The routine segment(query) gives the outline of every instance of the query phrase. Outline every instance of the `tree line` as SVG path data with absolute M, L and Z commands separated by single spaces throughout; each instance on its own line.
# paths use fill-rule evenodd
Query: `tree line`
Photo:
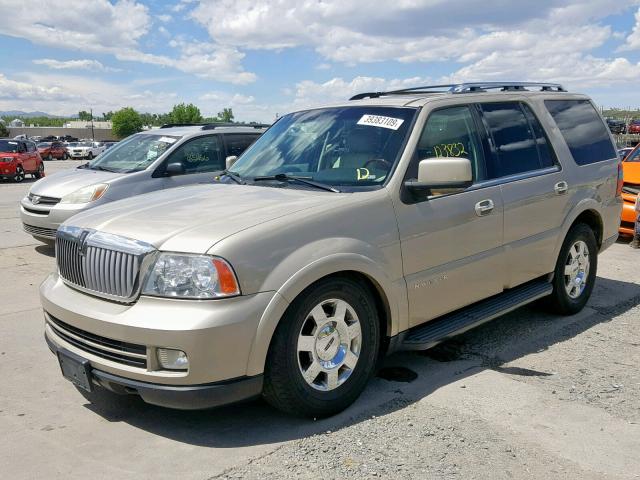
M 111 121 L 114 135 L 120 138 L 139 132 L 145 127 L 158 126 L 173 123 L 187 124 L 194 123 L 234 123 L 234 115 L 231 108 L 225 108 L 213 117 L 204 117 L 198 107 L 193 104 L 180 103 L 174 106 L 170 112 L 161 114 L 151 113 L 141 113 L 130 107 L 126 107 L 116 111 L 103 112 L 102 115 L 93 115 L 93 121 Z M 15 118 L 23 120 L 26 125 L 32 125 L 44 127 L 63 127 L 65 123 L 75 120 L 74 118 L 51 117 L 2 117 L 7 124 Z M 88 122 L 92 120 L 92 113 L 83 110 L 78 113 L 77 119 Z

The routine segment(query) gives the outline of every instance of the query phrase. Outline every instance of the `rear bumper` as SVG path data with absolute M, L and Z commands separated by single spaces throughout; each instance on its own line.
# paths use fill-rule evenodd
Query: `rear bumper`
M 211 408 L 239 402 L 259 396 L 262 392 L 263 376 L 246 377 L 220 382 L 198 385 L 181 386 L 157 384 L 133 380 L 92 368 L 91 375 L 93 384 L 111 391 L 117 394 L 133 394 L 138 395 L 147 403 L 164 407 L 177 409 L 190 410 Z M 50 350 L 57 355 L 58 347 L 45 333 L 45 338 Z

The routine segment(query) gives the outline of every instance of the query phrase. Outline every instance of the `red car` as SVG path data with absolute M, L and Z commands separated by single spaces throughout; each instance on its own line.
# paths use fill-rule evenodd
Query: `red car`
M 68 153 L 64 145 L 60 142 L 55 141 L 53 142 L 45 142 L 38 144 L 37 148 L 39 153 L 42 158 L 47 160 L 58 159 L 66 160 L 68 157 Z
M 22 182 L 27 174 L 31 174 L 38 179 L 44 177 L 44 164 L 34 142 L 26 140 L 4 139 L 0 139 L 0 179 L 10 178 L 17 182 Z
M 640 134 L 640 120 L 634 120 L 629 124 L 628 129 L 628 133 L 633 134 Z

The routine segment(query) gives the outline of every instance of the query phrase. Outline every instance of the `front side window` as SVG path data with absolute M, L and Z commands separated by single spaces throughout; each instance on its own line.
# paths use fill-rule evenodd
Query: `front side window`
M 411 178 L 417 177 L 417 163 L 422 160 L 433 158 L 448 157 L 457 157 L 470 159 L 472 166 L 474 180 L 480 180 L 485 177 L 483 152 L 481 144 L 478 138 L 476 126 L 469 106 L 457 106 L 434 111 L 429 117 L 422 132 L 417 148 L 416 156 L 408 174 Z
M 156 134 L 135 134 L 118 143 L 88 164 L 87 168 L 91 169 L 111 171 L 121 173 L 127 173 L 144 170 L 152 164 L 181 138 L 180 136 L 175 136 Z
M 618 158 L 608 130 L 592 104 L 586 100 L 546 100 L 545 105 L 559 128 L 577 165 L 585 165 L 610 159 Z
M 480 107 L 491 139 L 494 147 L 494 156 L 487 164 L 488 178 L 497 178 L 537 170 L 542 168 L 537 145 L 536 136 L 519 102 L 502 102 L 496 103 L 481 104 Z
M 293 113 L 282 117 L 249 148 L 232 168 L 233 172 L 250 179 L 257 177 L 284 174 L 301 177 L 333 186 L 350 187 L 370 187 L 381 186 L 388 177 L 400 155 L 417 109 L 409 108 L 351 106 L 319 109 Z
M 197 173 L 218 171 L 224 169 L 224 162 L 220 139 L 217 135 L 215 136 L 203 136 L 187 142 L 176 149 L 167 160 L 167 164 L 172 163 L 182 163 L 185 173 Z

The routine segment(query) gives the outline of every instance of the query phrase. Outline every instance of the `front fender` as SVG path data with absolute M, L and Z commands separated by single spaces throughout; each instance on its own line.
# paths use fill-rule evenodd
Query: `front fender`
M 382 296 L 390 314 L 390 322 L 385 335 L 392 336 L 408 327 L 408 308 L 405 282 L 402 277 L 394 280 L 386 273 L 392 271 L 382 252 L 372 246 L 353 239 L 333 238 L 312 243 L 291 254 L 273 270 L 264 283 L 267 290 L 270 285 L 279 285 L 276 294 L 262 315 L 252 344 L 250 356 L 247 367 L 247 375 L 262 374 L 271 339 L 280 320 L 291 302 L 307 287 L 322 278 L 339 272 L 352 271 L 361 273 L 373 282 Z M 327 254 L 318 258 L 319 251 L 325 251 Z M 311 257 L 316 259 L 310 263 L 304 263 Z

